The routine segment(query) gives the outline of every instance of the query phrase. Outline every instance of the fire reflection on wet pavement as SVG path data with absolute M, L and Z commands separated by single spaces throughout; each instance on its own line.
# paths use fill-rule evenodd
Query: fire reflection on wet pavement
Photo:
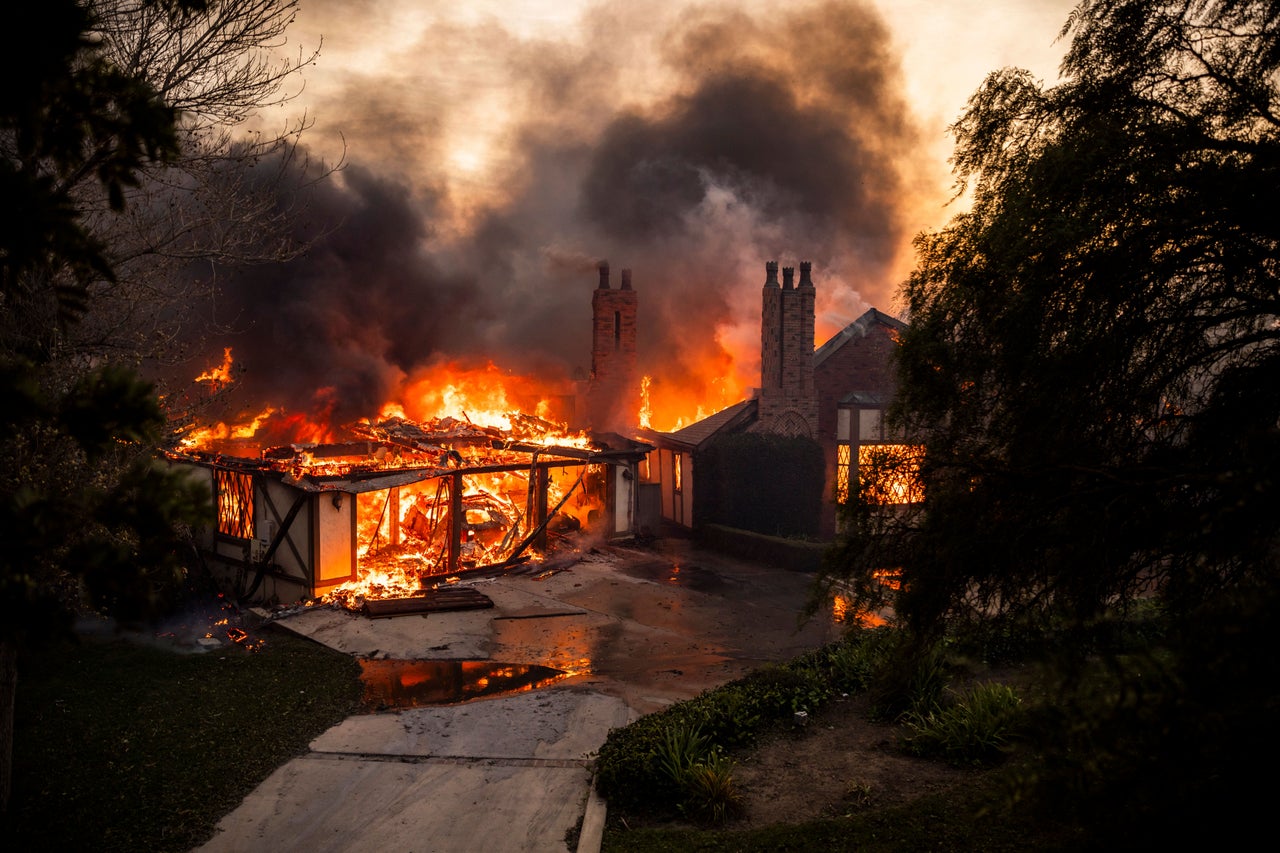
M 500 663 L 484 660 L 418 660 L 360 659 L 361 679 L 364 686 L 362 709 L 367 713 L 427 706 L 455 704 L 478 699 L 533 690 L 547 686 L 567 676 L 564 671 L 541 665 Z

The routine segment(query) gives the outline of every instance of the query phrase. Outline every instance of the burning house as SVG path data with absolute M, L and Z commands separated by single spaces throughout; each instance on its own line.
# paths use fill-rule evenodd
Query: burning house
M 212 573 L 247 600 L 289 602 L 328 595 L 354 598 L 410 595 L 432 581 L 471 569 L 509 567 L 547 549 L 550 534 L 589 527 L 608 539 L 630 535 L 634 530 L 636 466 L 649 447 L 612 434 L 562 444 L 550 424 L 530 416 L 514 415 L 510 430 L 482 427 L 448 418 L 423 425 L 397 418 L 349 425 L 353 440 L 340 443 L 268 447 L 255 456 L 234 454 L 231 449 L 173 449 L 168 457 L 208 483 L 217 509 L 217 527 L 198 533 L 198 546 Z
M 571 432 L 565 423 L 517 411 L 490 412 L 474 419 L 464 412 L 414 420 L 395 414 L 324 430 L 325 441 L 270 441 L 271 408 L 245 426 L 211 431 L 190 425 L 178 431 L 167 458 L 207 484 L 216 506 L 216 527 L 195 532 L 201 557 L 224 586 L 244 600 L 287 602 L 325 597 L 354 607 L 369 599 L 409 596 L 468 569 L 507 570 L 545 554 L 554 536 L 582 530 L 607 540 L 631 536 L 654 521 L 644 522 L 639 511 L 638 467 L 652 447 L 606 429 L 636 415 L 638 383 L 634 381 L 636 296 L 626 270 L 619 290 L 610 289 L 607 264 L 600 264 L 600 283 L 593 300 L 592 378 L 587 391 L 589 431 Z M 567 407 L 563 397 L 540 401 L 540 411 L 559 413 Z
M 761 337 L 761 384 L 754 395 L 680 430 L 667 433 L 647 431 L 641 435 L 656 446 L 645 466 L 648 481 L 660 484 L 662 519 L 687 529 L 699 523 L 694 511 L 699 457 L 719 438 L 745 431 L 811 439 L 820 446 L 825 463 L 823 478 L 804 487 L 821 492 L 821 515 L 817 528 L 822 539 L 835 535 L 838 502 L 848 499 L 851 487 L 870 471 L 879 456 L 912 451 L 885 428 L 884 414 L 897 389 L 890 357 L 905 323 L 872 308 L 814 350 L 815 287 L 809 262 L 801 262 L 797 283 L 794 268 L 784 268 L 779 283 L 777 261 L 769 261 L 762 292 Z M 908 502 L 920 499 L 908 481 L 878 485 L 884 503 Z M 793 495 L 777 494 L 776 501 L 792 500 Z

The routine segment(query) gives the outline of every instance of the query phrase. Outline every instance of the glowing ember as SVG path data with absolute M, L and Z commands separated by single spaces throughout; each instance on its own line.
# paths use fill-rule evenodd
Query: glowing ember
M 264 645 L 265 641 L 259 638 L 255 638 L 248 634 L 245 630 L 234 627 L 227 627 L 226 632 L 228 639 L 249 651 L 257 651 Z

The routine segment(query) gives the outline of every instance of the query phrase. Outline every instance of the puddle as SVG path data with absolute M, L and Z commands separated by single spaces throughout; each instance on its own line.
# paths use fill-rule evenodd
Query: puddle
M 722 577 L 714 572 L 697 566 L 673 564 L 665 561 L 648 562 L 624 567 L 620 570 L 632 577 L 687 588 L 704 593 L 722 590 L 726 585 Z
M 458 704 L 476 699 L 532 690 L 547 686 L 565 677 L 565 671 L 538 665 L 496 663 L 488 660 L 381 660 L 361 659 L 360 663 L 362 670 L 361 679 L 364 686 L 362 709 L 368 713 L 425 706 Z

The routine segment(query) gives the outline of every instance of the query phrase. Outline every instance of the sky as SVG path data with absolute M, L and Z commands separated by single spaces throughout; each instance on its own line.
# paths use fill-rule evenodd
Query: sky
M 711 413 L 744 397 L 758 381 L 760 288 L 769 259 L 788 267 L 810 260 L 818 292 L 817 345 L 872 307 L 899 314 L 894 293 L 911 268 L 911 239 L 955 215 L 947 128 L 989 71 L 1017 65 L 1052 85 L 1065 44 L 1057 38 L 1073 4 L 1064 0 L 855 0 L 722 2 L 579 0 L 303 0 L 283 52 L 321 48 L 293 101 L 260 117 L 269 129 L 304 111 L 312 125 L 302 139 L 312 160 L 344 165 L 309 197 L 302 229 L 316 240 L 312 253 L 285 269 L 260 269 L 234 279 L 228 292 L 237 315 L 261 318 L 235 345 L 269 394 L 323 387 L 346 408 L 366 410 L 436 365 L 493 360 L 501 370 L 567 379 L 590 368 L 590 295 L 599 261 L 631 270 L 640 305 L 639 357 L 658 401 Z M 262 368 L 282 345 L 297 355 L 291 365 Z

